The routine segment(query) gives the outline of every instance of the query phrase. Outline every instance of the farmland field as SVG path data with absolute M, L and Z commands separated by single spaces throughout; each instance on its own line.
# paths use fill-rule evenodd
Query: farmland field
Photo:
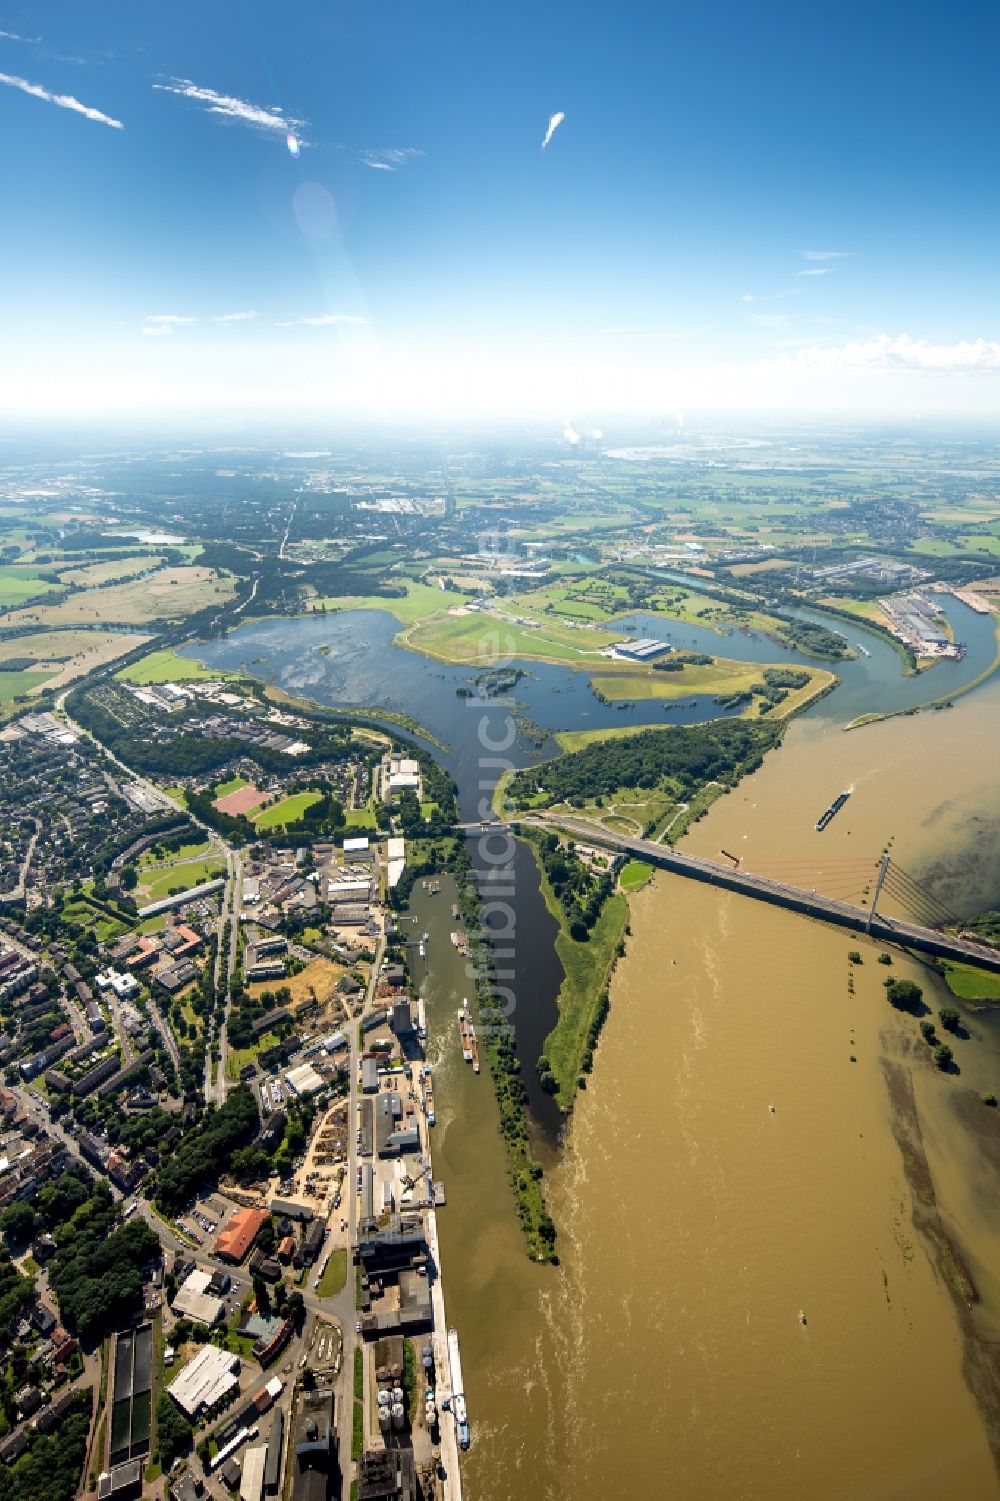
M 66 568 L 62 563 L 59 568 L 59 581 L 84 587 L 103 585 L 157 568 L 164 561 L 157 554 L 148 556 L 116 559 Z
M 16 661 L 21 671 L 45 673 L 41 683 L 54 687 L 65 686 L 77 677 L 128 653 L 148 641 L 149 637 L 138 633 L 91 630 L 61 630 L 45 631 L 4 639 L 0 621 L 0 672 L 4 671 L 4 662 Z M 19 665 L 30 660 L 29 668 Z
M 15 608 L 25 600 L 58 590 L 59 584 L 41 579 L 41 572 L 51 573 L 51 569 L 47 568 L 43 570 L 33 566 L 7 565 L 0 567 L 0 609 Z
M 123 680 L 142 685 L 148 685 L 174 681 L 203 679 L 216 681 L 232 675 L 218 671 L 210 671 L 192 659 L 181 657 L 169 650 L 153 651 L 141 660 L 125 668 L 118 674 Z
M 403 624 L 414 624 L 461 602 L 461 595 L 407 579 L 393 580 L 390 575 L 388 583 L 405 585 L 406 593 L 404 597 L 391 597 L 384 595 L 356 595 L 314 599 L 309 602 L 309 607 L 324 607 L 329 612 L 357 609 L 378 609 L 392 614 Z
M 17 697 L 37 690 L 55 675 L 54 670 L 33 670 L 5 671 L 0 663 L 0 705 L 9 703 Z
M 56 604 L 17 610 L 0 617 L 0 627 L 7 628 L 33 624 L 53 626 L 90 623 L 141 624 L 162 618 L 177 620 L 215 603 L 221 604 L 233 597 L 236 583 L 231 575 L 196 566 L 163 569 L 149 578 L 76 594 Z
M 404 631 L 402 641 L 409 648 L 448 662 L 488 666 L 506 657 L 583 665 L 595 662 L 598 649 L 618 639 L 614 634 L 587 629 L 578 631 L 558 622 L 543 620 L 537 630 L 504 619 L 492 613 L 473 612 L 465 614 L 440 616 Z

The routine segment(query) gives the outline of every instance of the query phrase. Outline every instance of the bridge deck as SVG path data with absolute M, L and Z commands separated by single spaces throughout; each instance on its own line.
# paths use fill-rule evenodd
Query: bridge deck
M 560 828 L 589 843 L 626 854 L 668 871 L 841 926 L 857 932 L 869 932 L 873 938 L 937 956 L 974 964 L 1000 973 L 1000 951 L 914 924 L 889 919 L 861 907 L 731 867 L 723 867 L 707 859 L 647 840 L 626 838 L 596 827 L 586 821 L 560 816 L 551 820 L 537 819 L 542 826 Z

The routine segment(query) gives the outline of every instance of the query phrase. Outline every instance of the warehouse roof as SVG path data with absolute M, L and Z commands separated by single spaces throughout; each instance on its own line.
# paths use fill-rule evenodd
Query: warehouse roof
M 239 1357 L 231 1352 L 206 1344 L 168 1387 L 168 1392 L 177 1404 L 190 1417 L 194 1417 L 204 1409 L 210 1409 L 238 1383 Z
M 241 1262 L 248 1252 L 263 1224 L 269 1218 L 265 1210 L 246 1208 L 238 1211 L 234 1214 L 217 1237 L 215 1250 L 217 1255 L 233 1262 Z

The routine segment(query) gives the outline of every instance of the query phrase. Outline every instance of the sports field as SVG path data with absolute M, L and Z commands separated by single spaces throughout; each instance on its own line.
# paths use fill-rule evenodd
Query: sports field
M 253 820 L 256 829 L 261 830 L 282 827 L 299 821 L 307 809 L 320 800 L 322 793 L 305 791 L 285 797 L 263 809 Z

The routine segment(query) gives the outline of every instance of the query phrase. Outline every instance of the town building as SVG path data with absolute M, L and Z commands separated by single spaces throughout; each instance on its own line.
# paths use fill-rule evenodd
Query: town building
M 217 1237 L 215 1249 L 217 1256 L 221 1259 L 235 1263 L 241 1263 L 248 1253 L 261 1228 L 269 1217 L 267 1211 L 249 1208 L 237 1210 Z

